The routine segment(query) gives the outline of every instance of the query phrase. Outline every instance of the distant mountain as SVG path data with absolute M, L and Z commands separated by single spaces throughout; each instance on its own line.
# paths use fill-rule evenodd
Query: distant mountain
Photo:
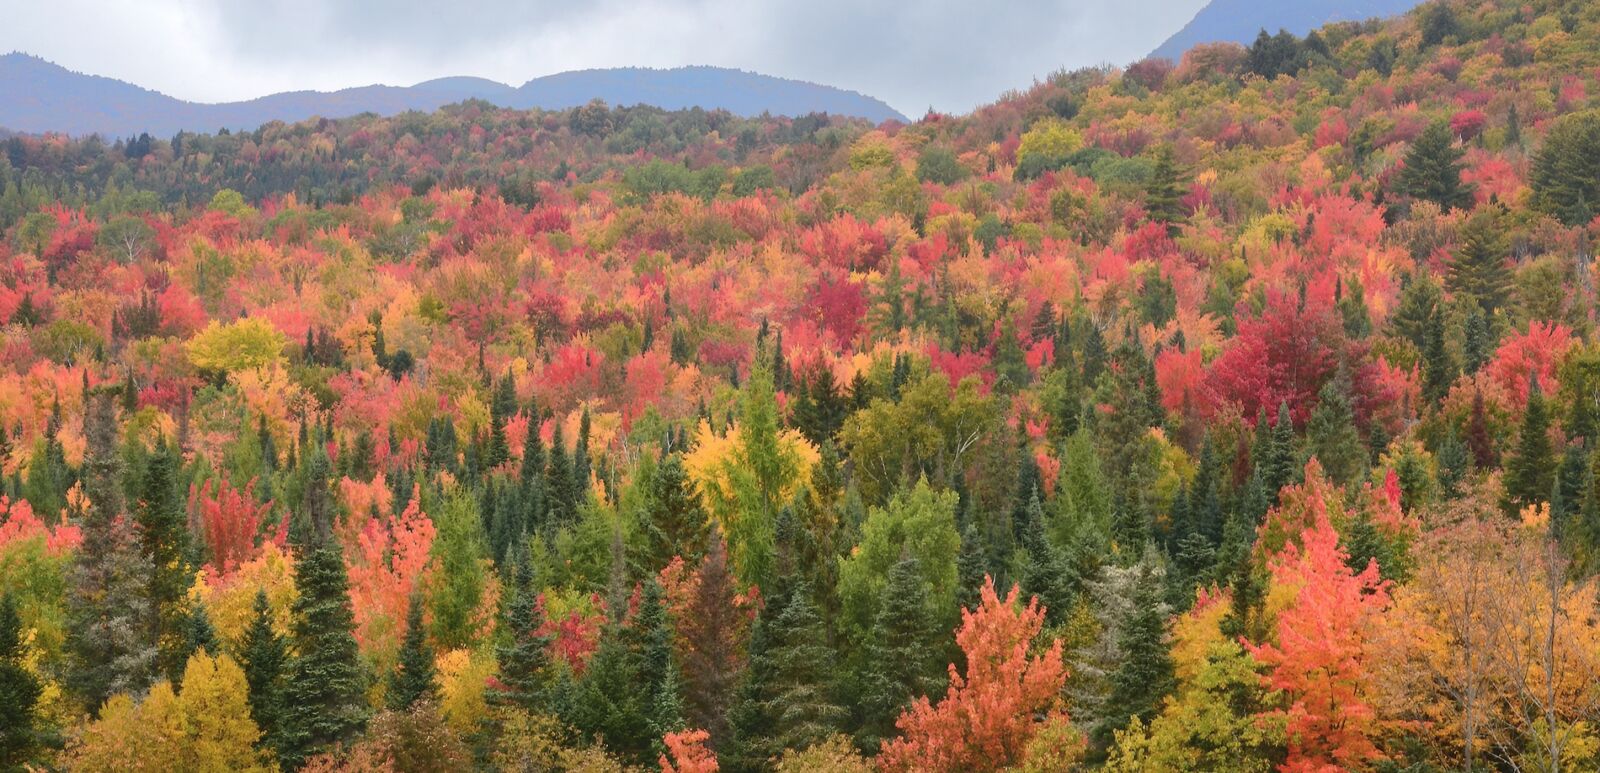
M 97 133 L 107 137 L 127 137 L 143 132 L 164 137 L 183 131 L 250 130 L 274 120 L 293 122 L 313 117 L 339 118 L 370 112 L 388 116 L 409 110 L 430 111 L 444 105 L 474 98 L 515 109 L 565 109 L 599 98 L 613 105 L 648 104 L 671 110 L 698 106 L 748 116 L 768 113 L 793 116 L 817 112 L 859 117 L 876 122 L 907 119 L 882 101 L 841 89 L 725 68 L 689 67 L 662 70 L 638 68 L 573 71 L 534 79 L 519 87 L 472 77 L 443 78 L 405 87 L 374 85 L 327 92 L 308 91 L 286 92 L 240 102 L 209 104 L 185 101 L 112 78 L 77 73 L 31 55 L 16 53 L 0 56 L 0 126 L 20 133 L 62 132 L 77 136 Z
M 1189 48 L 1201 43 L 1229 41 L 1249 45 L 1263 28 L 1272 34 L 1283 28 L 1300 36 L 1329 23 L 1399 15 L 1421 4 L 1425 0 L 1212 0 L 1187 24 L 1150 55 L 1178 61 Z

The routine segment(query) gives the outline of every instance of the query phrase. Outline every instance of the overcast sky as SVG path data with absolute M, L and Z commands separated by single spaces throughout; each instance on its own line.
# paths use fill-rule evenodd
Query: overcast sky
M 299 88 L 325 90 L 376 83 L 404 85 L 447 75 L 475 75 L 517 85 L 533 77 L 574 69 L 636 65 L 656 67 L 702 64 L 732 67 L 852 89 L 883 99 L 907 115 L 919 115 L 929 107 L 962 113 L 1060 68 L 1135 61 L 1192 18 L 1206 0 L 581 0 L 48 0 L 42 2 L 5 1 L 0 30 L 0 50 L 33 53 L 75 70 L 118 78 L 192 101 L 228 101 Z

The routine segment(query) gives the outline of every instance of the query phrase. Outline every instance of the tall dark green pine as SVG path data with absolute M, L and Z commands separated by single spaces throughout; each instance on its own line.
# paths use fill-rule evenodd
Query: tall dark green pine
M 135 520 L 143 554 L 152 567 L 148 588 L 151 606 L 155 613 L 153 636 L 159 647 L 159 669 L 171 682 L 178 683 L 187 660 L 186 629 L 189 616 L 187 598 L 192 572 L 188 564 L 189 539 L 183 505 L 178 495 L 174 456 L 165 443 L 160 443 L 148 461 L 135 508 Z
M 0 771 L 22 770 L 24 765 L 32 759 L 39 745 L 36 710 L 43 689 L 37 678 L 25 667 L 21 623 L 14 603 L 9 595 L 0 595 Z
M 427 641 L 424 623 L 422 598 L 419 594 L 413 594 L 409 600 L 406 624 L 406 633 L 398 657 L 397 668 L 390 678 L 387 700 L 390 709 L 397 711 L 406 711 L 419 701 L 433 701 L 436 697 L 434 655 Z
M 802 584 L 793 594 L 784 610 L 775 621 L 771 651 L 773 688 L 768 699 L 769 711 L 774 720 L 773 739 L 779 749 L 805 749 L 839 732 L 844 728 L 847 712 L 832 699 L 835 653 L 827 646 L 822 621 L 810 599 L 810 588 Z
M 1075 587 L 1070 569 L 1060 550 L 1050 543 L 1045 530 L 1042 505 L 1036 492 L 1031 496 L 1026 509 L 1026 523 L 1019 540 L 1023 549 L 1022 564 L 1019 570 L 1022 589 L 1025 594 L 1037 597 L 1052 622 L 1062 621 L 1070 610 Z
M 252 620 L 245 633 L 239 652 L 239 661 L 249 689 L 248 698 L 251 716 L 262 733 L 261 743 L 275 749 L 279 747 L 283 713 L 283 679 L 288 660 L 287 643 L 272 625 L 273 614 L 265 590 L 258 590 L 254 603 Z
M 877 751 L 882 741 L 895 735 L 895 719 L 916 697 L 936 695 L 944 686 L 940 665 L 940 649 L 929 644 L 940 639 L 940 633 L 928 614 L 928 587 L 921 577 L 916 559 L 906 555 L 891 568 L 876 617 L 863 653 L 859 683 L 859 725 L 855 735 L 858 747 L 869 752 Z
M 976 524 L 969 521 L 962 530 L 960 551 L 957 560 L 957 578 L 958 582 L 957 597 L 958 606 L 963 609 L 976 609 L 980 600 L 985 577 L 988 573 L 989 560 L 983 539 Z
M 540 631 L 543 621 L 539 607 L 533 572 L 526 551 L 519 551 L 513 564 L 504 624 L 507 640 L 497 648 L 499 668 L 497 687 L 489 692 L 489 700 L 498 705 L 513 705 L 532 712 L 545 704 L 547 694 L 546 672 L 550 664 L 548 649 L 551 639 Z
M 581 413 L 578 434 L 575 444 L 572 461 L 573 502 L 575 506 L 580 505 L 588 498 L 591 470 L 589 447 L 591 431 L 591 419 L 589 411 L 586 406 Z
M 645 527 L 651 571 L 657 571 L 666 566 L 674 556 L 681 556 L 687 561 L 696 562 L 704 553 L 709 532 L 709 521 L 695 484 L 686 474 L 680 454 L 668 454 L 655 470 L 650 489 Z
M 1530 375 L 1529 395 L 1519 434 L 1516 454 L 1506 465 L 1506 494 L 1515 508 L 1547 501 L 1552 490 L 1555 464 L 1549 436 L 1549 419 L 1546 404 L 1535 375 Z
M 638 662 L 638 681 L 647 693 L 645 709 L 653 736 L 658 738 L 669 732 L 681 730 L 684 725 L 683 705 L 679 687 L 678 668 L 673 656 L 674 627 L 665 605 L 663 588 L 652 578 L 643 585 L 638 609 L 629 631 Z
M 1404 165 L 1396 179 L 1396 192 L 1412 199 L 1430 201 L 1446 209 L 1468 209 L 1472 203 L 1472 188 L 1461 181 L 1463 149 L 1456 147 L 1453 134 L 1447 123 L 1437 122 L 1428 127 L 1412 144 L 1405 157 Z
M 1171 145 L 1162 145 L 1157 152 L 1149 183 L 1146 188 L 1145 209 L 1151 222 L 1165 224 L 1169 236 L 1178 236 L 1179 226 L 1183 219 L 1182 198 L 1187 192 Z
M 1209 432 L 1203 440 L 1194 481 L 1190 490 L 1189 515 L 1196 531 L 1204 536 L 1214 545 L 1221 543 L 1226 518 L 1222 502 L 1221 485 L 1226 474 L 1221 457 L 1217 454 Z
M 506 424 L 516 411 L 515 383 L 508 372 L 496 385 L 491 401 L 490 434 L 484 456 L 485 468 L 495 468 L 510 459 L 510 450 L 505 430 Z
M 1446 287 L 1456 294 L 1473 298 L 1483 312 L 1490 315 L 1507 305 L 1511 292 L 1512 274 L 1507 262 L 1509 250 L 1506 244 L 1500 215 L 1491 209 L 1475 214 L 1462 229 L 1446 275 Z
M 1176 688 L 1175 668 L 1166 640 L 1169 608 L 1162 600 L 1165 582 L 1153 556 L 1148 554 L 1139 566 L 1132 601 L 1132 615 L 1123 621 L 1118 639 L 1121 661 L 1111 676 L 1111 692 L 1102 710 L 1103 722 L 1096 729 L 1095 737 L 1102 744 L 1109 744 L 1115 731 L 1124 727 L 1135 717 L 1144 722 L 1151 720 L 1161 707 L 1163 699 Z
M 560 420 L 554 423 L 545 484 L 547 514 L 544 525 L 551 528 L 561 527 L 576 519 L 576 507 L 579 501 L 570 460 L 565 449 Z
M 124 512 L 115 411 L 115 393 L 102 387 L 89 392 L 84 427 L 87 444 L 83 466 L 83 485 L 90 504 L 82 516 L 82 541 L 75 555 L 70 575 L 71 590 L 67 599 L 66 684 L 86 708 L 96 712 L 106 699 L 117 692 L 140 693 L 155 678 L 157 649 L 151 631 L 152 610 L 148 593 L 152 566 L 141 552 L 136 531 Z
M 368 682 L 353 633 L 353 619 L 345 565 L 338 543 L 328 535 L 330 527 L 319 523 L 312 526 L 316 539 L 301 549 L 295 567 L 295 584 L 298 594 L 293 606 L 292 632 L 295 655 L 290 664 L 284 690 L 285 710 L 280 758 L 287 768 L 299 768 L 309 757 L 355 738 L 365 726 L 369 714 L 364 693 Z
M 1355 415 L 1348 393 L 1348 376 L 1341 375 L 1326 382 L 1320 391 L 1318 404 L 1312 413 L 1307 428 L 1308 440 L 1312 454 L 1318 459 L 1331 479 L 1342 485 L 1350 483 L 1358 478 L 1365 470 L 1368 454 L 1355 422 Z
M 1423 396 L 1431 404 L 1437 404 L 1444 399 L 1457 377 L 1456 367 L 1446 347 L 1443 303 L 1435 305 L 1433 312 L 1429 315 L 1423 351 Z

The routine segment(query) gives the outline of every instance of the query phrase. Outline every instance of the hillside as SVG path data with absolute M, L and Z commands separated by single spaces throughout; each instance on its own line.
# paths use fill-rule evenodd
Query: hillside
M 913 123 L 596 105 L 528 111 L 473 100 L 420 111 L 131 140 L 16 134 L 0 139 L 0 696 L 0 763 L 49 770 L 560 770 L 782 773 L 1555 770 L 1600 771 L 1600 171 L 1600 5 L 1588 0 L 1450 0 L 1399 17 L 1107 68 L 1062 72 L 965 116 L 930 114 Z
M 368 86 L 329 92 L 286 92 L 241 102 L 210 104 L 188 102 L 110 78 L 79 74 L 27 54 L 13 53 L 0 57 L 0 126 L 19 132 L 62 132 L 77 136 L 95 133 L 108 137 L 127 137 L 145 133 L 166 137 L 181 131 L 250 130 L 271 121 L 297 122 L 311 117 L 342 118 L 368 112 L 387 116 L 410 110 L 430 111 L 465 99 L 481 99 L 497 105 L 520 109 L 564 109 L 600 99 L 616 105 L 648 104 L 669 109 L 699 108 L 728 110 L 739 115 L 802 115 L 818 111 L 879 121 L 907 119 L 882 102 L 844 90 L 723 68 L 697 67 L 657 70 L 637 68 L 577 71 L 536 78 L 516 88 L 480 78 L 442 78 L 407 87 Z
M 1262 29 L 1272 34 L 1282 29 L 1301 36 L 1328 23 L 1388 17 L 1403 13 L 1420 4 L 1420 0 L 1211 0 L 1192 20 L 1155 50 L 1150 56 L 1179 61 L 1186 50 L 1198 44 L 1214 42 L 1233 42 L 1249 45 Z

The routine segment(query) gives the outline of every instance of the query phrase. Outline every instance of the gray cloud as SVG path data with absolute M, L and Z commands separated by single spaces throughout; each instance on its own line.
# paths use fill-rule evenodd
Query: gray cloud
M 884 99 L 907 114 L 918 115 L 927 107 L 961 113 L 1061 68 L 1130 61 L 1148 51 L 1185 23 L 1206 0 L 1017 0 L 977 3 L 955 0 L 592 0 L 580 3 L 545 0 L 160 0 L 112 4 L 87 0 L 55 0 L 7 10 L 8 23 L 0 27 L 0 50 L 26 50 L 82 71 L 116 77 L 191 100 L 218 101 L 302 88 L 328 89 L 379 82 L 405 84 L 447 75 L 478 75 L 517 85 L 532 77 L 572 69 L 634 65 L 664 67 L 691 64 L 730 66 L 853 89 Z

